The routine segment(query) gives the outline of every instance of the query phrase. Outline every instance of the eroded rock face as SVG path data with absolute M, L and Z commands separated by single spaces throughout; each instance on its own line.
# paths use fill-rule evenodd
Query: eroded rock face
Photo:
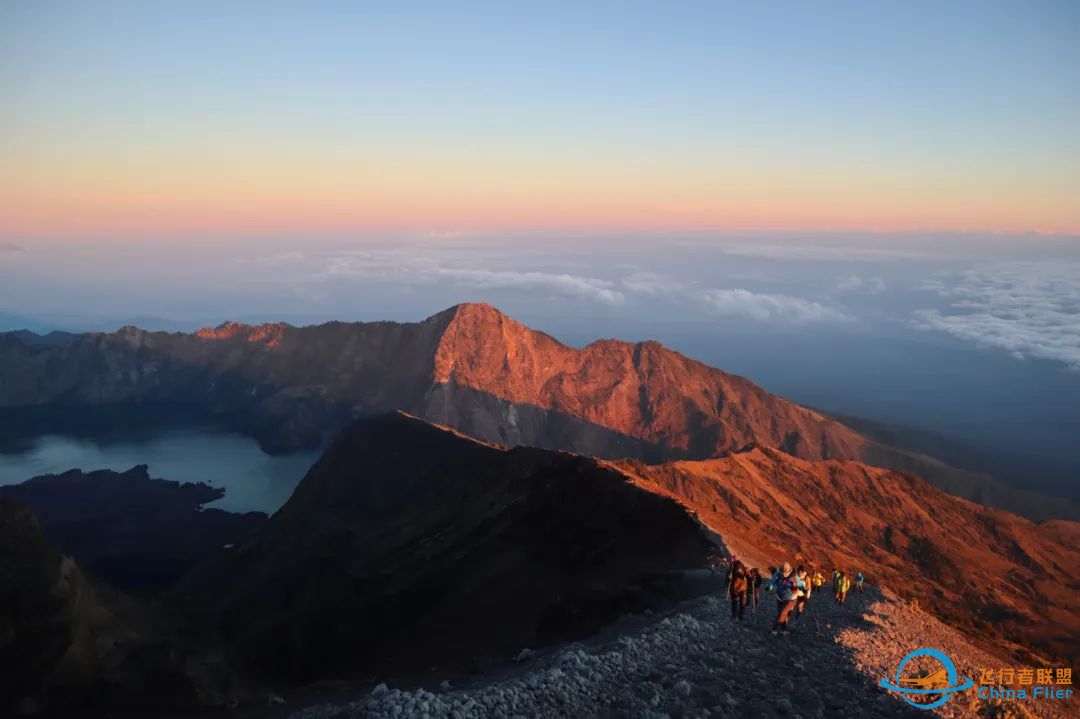
M 812 411 L 769 394 L 752 383 L 690 359 L 653 341 L 636 344 L 603 339 L 579 350 L 561 344 L 543 333 L 535 332 L 486 305 L 464 305 L 458 308 L 437 349 L 433 378 L 436 384 L 469 388 L 520 405 L 528 405 L 559 413 L 655 445 L 671 455 L 704 458 L 754 442 L 779 447 L 806 458 L 855 457 L 867 441 L 851 430 Z
M 675 502 L 631 485 L 625 476 L 588 458 L 530 448 L 508 449 L 487 445 L 399 413 L 352 423 L 313 467 L 286 504 L 253 539 L 188 581 L 185 604 L 202 608 L 250 666 L 289 679 L 371 673 L 427 672 L 433 666 L 462 671 L 495 659 L 510 659 L 522 649 L 584 636 L 624 612 L 643 608 L 672 594 L 673 572 L 699 566 L 713 544 L 700 524 Z

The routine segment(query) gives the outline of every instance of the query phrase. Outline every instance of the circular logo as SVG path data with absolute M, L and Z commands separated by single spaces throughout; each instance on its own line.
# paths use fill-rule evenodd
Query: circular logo
M 906 695 L 943 695 L 938 699 L 929 703 L 921 703 L 914 701 L 908 696 L 903 697 L 906 702 L 916 708 L 929 710 L 942 706 L 957 692 L 971 688 L 975 684 L 971 678 L 964 677 L 962 682 L 951 659 L 941 651 L 928 648 L 922 648 L 911 652 L 901 661 L 895 676 L 895 684 L 888 678 L 881 679 L 879 684 L 884 688 Z M 923 656 L 930 657 L 940 662 L 943 668 L 925 677 L 902 679 L 904 667 L 912 660 Z

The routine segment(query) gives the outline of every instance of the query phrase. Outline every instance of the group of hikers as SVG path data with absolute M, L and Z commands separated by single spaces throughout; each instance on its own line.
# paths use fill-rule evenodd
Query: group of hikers
M 726 559 L 714 556 L 709 558 L 714 573 L 719 573 L 721 567 L 726 567 L 725 583 L 727 595 L 730 599 L 733 619 L 742 620 L 748 606 L 754 614 L 760 602 L 762 590 L 776 593 L 777 614 L 771 630 L 774 635 L 788 631 L 789 622 L 796 620 L 806 612 L 811 597 L 820 592 L 825 583 L 825 578 L 819 570 L 807 570 L 802 564 L 795 568 L 786 561 L 779 567 L 769 567 L 767 574 L 755 567 L 749 567 L 735 556 Z M 843 570 L 834 570 L 832 577 L 833 598 L 836 605 L 843 608 L 848 593 L 853 586 L 861 593 L 864 587 L 864 577 L 860 571 L 853 576 Z

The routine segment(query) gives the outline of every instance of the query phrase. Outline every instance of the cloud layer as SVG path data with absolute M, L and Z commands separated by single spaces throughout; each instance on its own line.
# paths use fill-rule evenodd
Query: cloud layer
M 316 296 L 343 282 L 388 283 L 403 287 L 442 287 L 515 292 L 547 298 L 557 298 L 611 308 L 658 302 L 674 312 L 786 324 L 847 320 L 847 315 L 841 310 L 818 301 L 782 293 L 761 292 L 745 287 L 712 287 L 685 278 L 622 266 L 622 276 L 599 277 L 589 273 L 556 267 L 521 266 L 520 252 L 510 255 L 491 250 L 432 248 L 384 248 L 307 254 L 289 251 L 248 262 L 260 268 L 260 277 L 274 277 L 295 287 L 298 296 Z M 862 281 L 865 291 L 873 291 L 873 280 Z M 598 267 L 597 274 L 614 269 Z
M 629 293 L 649 298 L 659 298 L 701 308 L 713 315 L 746 319 L 762 322 L 780 322 L 794 324 L 828 321 L 842 321 L 849 318 L 838 309 L 808 299 L 783 294 L 755 292 L 744 288 L 717 288 L 703 289 L 676 278 L 648 272 L 636 272 L 622 279 L 621 287 Z
M 625 303 L 626 297 L 613 282 L 593 277 L 569 273 L 533 270 L 495 269 L 453 265 L 469 258 L 440 256 L 435 257 L 392 251 L 347 253 L 331 256 L 313 278 L 321 282 L 344 279 L 362 279 L 410 284 L 444 284 L 463 288 L 517 290 L 576 300 L 581 300 L 607 306 L 617 306 Z
M 926 252 L 916 249 L 846 245 L 796 244 L 746 244 L 724 247 L 722 253 L 733 256 L 788 261 L 825 262 L 880 262 L 900 260 L 922 260 L 933 256 Z
M 718 315 L 738 317 L 761 321 L 771 321 L 778 320 L 797 323 L 829 321 L 841 321 L 847 318 L 838 310 L 807 299 L 780 294 L 757 293 L 742 289 L 715 289 L 703 292 L 702 297 L 710 311 Z
M 856 275 L 850 275 L 840 278 L 837 284 L 837 291 L 843 293 L 861 293 L 878 294 L 886 291 L 887 287 L 886 283 L 880 276 L 863 277 Z
M 626 299 L 624 294 L 614 289 L 614 283 L 594 278 L 564 273 L 456 268 L 440 268 L 433 271 L 436 277 L 460 286 L 482 288 L 514 289 L 547 293 L 568 298 L 586 300 L 604 305 L 613 306 L 622 304 Z
M 1034 262 L 989 265 L 958 273 L 924 283 L 923 288 L 948 300 L 948 307 L 943 309 L 924 309 L 916 312 L 915 324 L 921 328 L 942 331 L 961 339 L 1004 350 L 1019 358 L 1037 358 L 1062 362 L 1080 370 L 1080 261 Z

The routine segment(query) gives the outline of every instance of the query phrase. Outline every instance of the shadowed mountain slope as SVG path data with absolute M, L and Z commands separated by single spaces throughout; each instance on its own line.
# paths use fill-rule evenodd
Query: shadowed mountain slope
M 72 558 L 61 554 L 48 543 L 31 511 L 10 499 L 0 499 L 0 667 L 0 716 L 28 714 L 50 716 L 148 716 L 148 710 L 165 707 L 176 710 L 214 701 L 230 690 L 234 675 L 206 652 L 191 649 L 167 637 L 142 606 L 86 578 Z
M 73 470 L 55 475 L 42 475 L 16 485 L 0 486 L 0 497 L 18 501 L 35 513 L 50 544 L 69 554 L 92 575 L 107 581 L 113 587 L 127 591 L 161 589 L 172 584 L 194 565 L 222 551 L 222 546 L 243 540 L 267 519 L 265 514 L 255 512 L 240 514 L 202 506 L 224 496 L 224 490 L 207 485 L 151 479 L 146 466 L 141 464 L 125 472 Z
M 634 486 L 624 475 L 587 458 L 530 448 L 504 449 L 484 444 L 405 415 L 397 414 L 353 422 L 314 465 L 285 506 L 249 541 L 190 579 L 181 594 L 185 606 L 202 608 L 209 625 L 219 628 L 245 664 L 281 678 L 299 679 L 367 673 L 461 671 L 514 655 L 522 648 L 582 637 L 623 612 L 642 609 L 675 591 L 673 572 L 697 566 L 713 548 L 710 534 L 677 503 Z

